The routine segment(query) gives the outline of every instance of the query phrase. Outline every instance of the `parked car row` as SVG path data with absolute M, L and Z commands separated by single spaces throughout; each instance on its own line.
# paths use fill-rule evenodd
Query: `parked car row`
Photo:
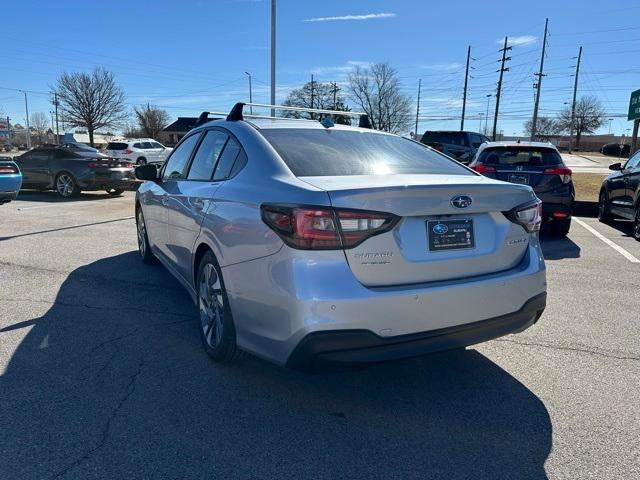
M 110 158 L 100 153 L 82 149 L 75 150 L 64 147 L 55 147 L 51 148 L 39 148 L 33 149 L 14 159 L 23 175 L 22 188 L 45 190 L 54 190 L 61 196 L 67 198 L 79 195 L 82 190 L 89 191 L 103 190 L 112 195 L 118 195 L 127 189 L 133 189 L 135 185 L 134 166 L 131 162 Z

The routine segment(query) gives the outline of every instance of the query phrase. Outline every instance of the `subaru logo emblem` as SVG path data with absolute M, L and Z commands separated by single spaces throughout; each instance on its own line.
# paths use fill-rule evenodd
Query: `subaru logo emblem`
M 462 209 L 463 208 L 468 208 L 472 203 L 472 198 L 468 196 L 464 195 L 459 195 L 457 196 L 452 198 L 451 201 L 452 206 Z
M 434 233 L 440 235 L 444 234 L 448 232 L 448 226 L 444 224 L 440 223 L 437 223 L 432 229 Z

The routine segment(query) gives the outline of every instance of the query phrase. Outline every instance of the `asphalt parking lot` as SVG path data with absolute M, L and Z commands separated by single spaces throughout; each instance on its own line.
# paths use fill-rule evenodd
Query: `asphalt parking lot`
M 195 308 L 184 289 L 160 266 L 143 266 L 137 255 L 132 192 L 118 198 L 88 193 L 75 200 L 61 200 L 53 192 L 27 192 L 0 209 L 0 479 L 177 478 L 281 479 L 394 478 L 640 478 L 640 259 L 640 243 L 632 240 L 629 224 L 603 225 L 593 218 L 578 218 L 566 240 L 543 239 L 548 272 L 549 306 L 538 324 L 524 332 L 469 349 L 372 367 L 364 371 L 310 376 L 284 370 L 248 356 L 231 365 L 214 365 L 200 346 Z

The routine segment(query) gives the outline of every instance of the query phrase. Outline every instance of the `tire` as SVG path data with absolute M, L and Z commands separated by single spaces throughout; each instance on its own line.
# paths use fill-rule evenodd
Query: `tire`
M 136 211 L 136 225 L 138 245 L 139 252 L 141 256 L 142 261 L 147 264 L 151 264 L 156 263 L 157 259 L 152 252 L 150 246 L 146 226 L 142 210 L 139 206 Z
M 198 269 L 197 284 L 198 304 L 200 319 L 199 330 L 202 343 L 208 355 L 216 362 L 225 363 L 234 360 L 239 352 L 236 343 L 235 328 L 222 276 L 217 262 L 212 252 L 208 251 L 204 255 L 200 262 Z
M 109 195 L 113 196 L 117 196 L 121 195 L 124 191 L 124 189 L 107 189 L 106 191 Z
M 571 217 L 566 219 L 558 219 L 553 221 L 551 225 L 551 232 L 553 236 L 560 237 L 566 237 L 569 232 L 571 223 Z
M 140 166 L 148 164 L 146 158 L 142 157 L 141 157 L 136 160 L 136 165 Z
M 54 185 L 56 191 L 60 196 L 64 198 L 68 198 L 77 197 L 80 193 L 80 189 L 74 177 L 70 173 L 66 172 L 61 172 L 56 176 Z
M 609 212 L 608 201 L 608 194 L 606 190 L 602 190 L 599 195 L 598 212 L 598 220 L 602 223 L 610 223 L 613 219 Z
M 636 241 L 640 241 L 640 202 L 636 207 L 635 215 L 633 225 L 633 236 Z

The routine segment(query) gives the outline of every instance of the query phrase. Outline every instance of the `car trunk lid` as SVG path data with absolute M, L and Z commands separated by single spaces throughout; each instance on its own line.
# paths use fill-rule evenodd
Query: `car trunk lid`
M 458 279 L 493 273 L 511 268 L 519 264 L 527 248 L 529 237 L 522 227 L 511 222 L 501 213 L 535 199 L 533 192 L 526 186 L 505 184 L 482 176 L 456 175 L 355 175 L 347 176 L 299 177 L 304 181 L 326 191 L 334 208 L 387 212 L 402 218 L 392 231 L 371 237 L 356 247 L 344 251 L 353 275 L 366 286 L 389 286 Z M 459 197 L 469 197 L 472 203 L 464 208 L 454 207 L 453 200 Z M 444 240 L 453 242 L 442 248 Z M 450 230 L 442 234 L 436 233 L 446 229 Z M 443 239 L 448 234 L 449 240 Z

